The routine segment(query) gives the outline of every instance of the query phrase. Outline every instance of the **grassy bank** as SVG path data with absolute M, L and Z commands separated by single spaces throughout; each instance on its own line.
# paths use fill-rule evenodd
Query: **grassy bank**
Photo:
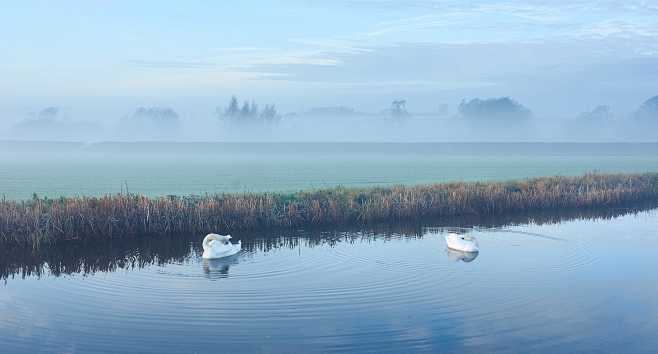
M 118 238 L 145 235 L 218 232 L 279 227 L 305 227 L 336 224 L 363 224 L 388 220 L 404 220 L 425 217 L 435 217 L 463 215 L 492 215 L 528 211 L 631 206 L 637 203 L 658 200 L 658 174 L 590 174 L 579 177 L 545 177 L 518 181 L 483 183 L 452 183 L 416 186 L 398 186 L 361 189 L 339 188 L 292 193 L 232 194 L 204 196 L 150 198 L 137 194 L 123 194 L 95 197 L 47 199 L 35 198 L 29 201 L 0 201 L 0 243 L 37 247 L 40 243 L 71 239 Z

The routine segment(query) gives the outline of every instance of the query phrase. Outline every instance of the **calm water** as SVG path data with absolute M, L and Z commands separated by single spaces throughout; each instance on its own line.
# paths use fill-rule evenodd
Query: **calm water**
M 578 219 L 549 222 L 555 219 L 537 217 L 522 219 L 520 224 L 504 225 L 513 220 L 503 219 L 472 223 L 463 221 L 359 231 L 233 235 L 243 241 L 245 250 L 235 258 L 208 263 L 200 259 L 200 235 L 170 239 L 87 246 L 70 245 L 58 250 L 42 250 L 40 254 L 13 252 L 0 263 L 5 284 L 0 285 L 0 341 L 4 353 L 56 352 L 60 353 L 129 352 L 326 353 L 471 353 L 494 352 L 521 353 L 655 353 L 658 346 L 658 216 L 658 209 L 620 216 Z M 468 227 L 480 242 L 481 252 L 474 258 L 447 251 L 442 237 L 446 230 Z
M 336 186 L 360 186 L 427 183 L 448 181 L 499 180 L 550 175 L 574 175 L 592 171 L 611 172 L 639 172 L 658 171 L 658 144 L 600 144 L 482 143 L 356 144 L 334 143 L 319 144 L 215 143 L 108 143 L 89 144 L 69 143 L 32 143 L 0 142 L 0 194 L 10 199 L 29 199 L 33 193 L 53 197 L 64 195 L 96 195 L 121 192 L 127 186 L 129 191 L 155 195 L 175 194 L 179 195 L 247 191 L 285 191 Z

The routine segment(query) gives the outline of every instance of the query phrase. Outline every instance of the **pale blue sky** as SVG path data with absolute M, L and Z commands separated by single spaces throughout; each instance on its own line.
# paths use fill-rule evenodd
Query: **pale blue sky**
M 463 98 L 511 95 L 538 113 L 561 115 L 580 112 L 598 104 L 608 104 L 620 111 L 629 111 L 649 97 L 658 94 L 658 1 L 403 1 L 381 0 L 287 1 L 87 1 L 4 1 L 0 15 L 0 113 L 12 120 L 48 105 L 64 106 L 80 115 L 109 119 L 138 105 L 167 105 L 192 114 L 210 113 L 233 93 L 265 103 L 277 103 L 283 111 L 297 111 L 320 105 L 346 104 L 365 111 L 384 109 L 393 98 L 406 98 L 412 111 L 432 111 L 442 103 L 456 105 Z

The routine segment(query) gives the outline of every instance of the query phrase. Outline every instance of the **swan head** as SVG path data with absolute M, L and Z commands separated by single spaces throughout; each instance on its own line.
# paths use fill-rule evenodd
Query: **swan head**
M 460 239 L 466 242 L 469 242 L 477 244 L 477 241 L 475 237 L 469 235 L 463 234 L 459 234 L 451 232 L 449 232 L 448 235 L 449 238 L 458 239 Z
M 216 244 L 225 244 L 223 245 L 229 244 L 229 241 L 232 237 L 229 235 L 221 235 L 213 233 L 210 233 L 205 236 L 202 243 L 203 249 L 206 250 L 212 247 Z

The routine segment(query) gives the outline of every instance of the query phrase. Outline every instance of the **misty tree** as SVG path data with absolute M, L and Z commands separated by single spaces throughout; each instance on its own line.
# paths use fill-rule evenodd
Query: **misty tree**
M 224 111 L 224 116 L 227 117 L 237 117 L 240 113 L 239 104 L 237 98 L 238 97 L 233 96 L 232 97 L 229 104 Z
M 281 118 L 280 117 L 277 112 L 274 105 L 266 105 L 262 112 L 259 112 L 259 108 L 255 101 L 252 100 L 251 103 L 244 101 L 241 107 L 236 96 L 233 95 L 228 105 L 223 111 L 218 108 L 217 111 L 220 118 L 230 122 L 241 123 L 255 122 L 259 123 L 266 122 L 273 122 Z
M 131 119 L 136 120 L 145 120 L 153 122 L 157 124 L 167 124 L 178 123 L 179 117 L 177 113 L 173 109 L 169 108 L 151 107 L 139 107 L 132 115 Z
M 406 107 L 406 100 L 394 100 L 391 104 L 390 112 L 392 117 L 397 118 L 403 118 L 409 116 L 409 114 Z
M 30 113 L 27 117 L 12 125 L 11 130 L 13 134 L 17 137 L 36 139 L 46 139 L 50 140 L 71 139 L 76 140 L 83 139 L 87 139 L 93 136 L 97 137 L 99 133 L 102 129 L 98 123 L 90 121 L 70 119 L 65 109 L 55 106 L 50 106 L 39 111 Z
M 651 122 L 658 122 L 658 96 L 654 96 L 644 102 L 634 114 L 635 118 L 642 121 Z
M 150 138 L 170 138 L 178 133 L 180 125 L 179 115 L 172 108 L 154 107 L 139 107 L 129 116 L 121 120 L 122 135 L 131 136 Z
M 482 99 L 476 98 L 469 101 L 463 100 L 460 104 L 458 108 L 460 114 L 464 119 L 481 120 L 493 120 L 510 119 L 517 120 L 529 118 L 531 115 L 531 111 L 519 103 L 508 97 L 504 97 L 500 98 Z
M 40 129 L 43 130 L 51 129 L 58 124 L 63 122 L 62 117 L 61 109 L 59 107 L 51 106 L 43 109 L 38 112 L 34 113 L 30 113 L 29 117 L 16 124 L 16 128 L 27 131 Z
M 60 112 L 60 108 L 58 107 L 51 106 L 43 109 L 37 114 L 36 119 L 54 120 L 59 114 Z
M 271 122 L 277 120 L 279 116 L 275 107 L 275 105 L 266 105 L 260 115 L 261 120 L 268 122 Z
M 593 111 L 581 113 L 579 116 L 580 119 L 587 122 L 598 123 L 605 121 L 613 120 L 614 117 L 610 106 L 604 105 L 600 105 L 596 107 L 592 110 Z

